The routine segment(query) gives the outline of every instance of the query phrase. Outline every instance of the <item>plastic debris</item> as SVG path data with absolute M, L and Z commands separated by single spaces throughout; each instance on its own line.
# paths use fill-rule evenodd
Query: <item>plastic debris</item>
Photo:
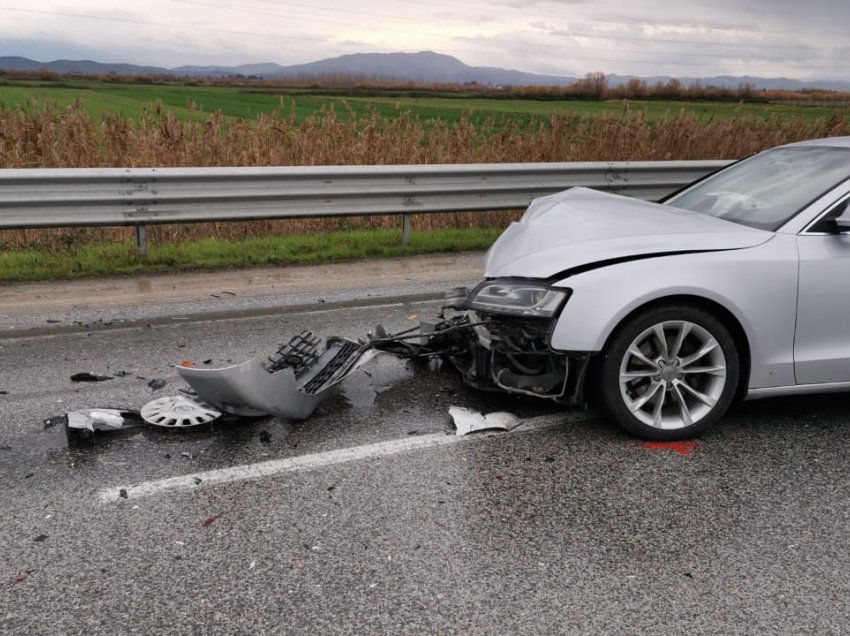
M 456 427 L 456 435 L 460 436 L 483 430 L 503 430 L 508 431 L 520 424 L 521 420 L 516 416 L 507 412 L 496 412 L 486 415 L 468 408 L 453 406 L 448 409 Z
M 73 411 L 66 414 L 68 428 L 87 430 L 93 432 L 96 430 L 115 430 L 123 427 L 125 421 L 120 412 L 121 411 L 103 410 L 88 410 L 84 411 Z
M 43 425 L 44 430 L 50 429 L 55 427 L 59 425 L 65 425 L 67 422 L 67 415 L 60 415 L 47 418 L 43 421 Z
M 97 375 L 87 372 L 81 372 L 79 373 L 73 374 L 70 378 L 72 382 L 99 382 L 108 380 L 113 378 L 111 376 L 107 376 Z
M 105 408 L 97 408 L 95 409 L 85 409 L 66 412 L 65 414 L 48 418 L 43 421 L 45 430 L 61 425 L 63 426 L 69 446 L 74 444 L 76 440 L 90 438 L 98 431 L 114 431 L 134 427 L 142 423 L 142 419 L 137 411 L 123 409 Z
M 218 368 L 203 368 L 186 359 L 176 367 L 176 372 L 191 388 L 179 390 L 180 395 L 160 397 L 145 404 L 140 412 L 105 408 L 70 411 L 64 415 L 44 420 L 45 429 L 64 424 L 70 446 L 74 436 L 89 438 L 97 431 L 117 431 L 131 424 L 150 424 L 170 428 L 184 428 L 209 423 L 220 418 L 231 421 L 247 417 L 263 417 L 271 415 L 300 420 L 308 418 L 323 400 L 334 392 L 342 382 L 379 353 L 388 353 L 406 358 L 427 358 L 456 352 L 450 335 L 466 325 L 453 320 L 438 329 L 436 323 L 425 323 L 397 334 L 390 334 L 379 324 L 365 341 L 332 336 L 325 341 L 305 329 L 266 357 L 256 357 L 237 365 L 228 359 L 225 366 Z M 453 412 L 459 435 L 487 428 L 507 429 L 519 422 L 513 415 L 497 413 L 486 416 L 462 409 Z M 75 382 L 96 382 L 133 375 L 126 371 L 116 371 L 114 376 L 101 376 L 86 372 L 77 373 L 70 377 Z M 155 393 L 170 383 L 167 379 L 137 376 Z M 273 436 L 269 431 L 260 431 L 259 443 L 270 444 Z M 202 363 L 205 367 L 213 362 L 213 358 L 205 358 Z M 182 453 L 191 460 L 192 454 Z

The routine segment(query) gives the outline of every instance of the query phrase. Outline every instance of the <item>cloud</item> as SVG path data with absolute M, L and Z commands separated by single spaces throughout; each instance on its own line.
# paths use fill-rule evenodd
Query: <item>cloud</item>
M 594 4 L 595 0 L 562 0 L 558 1 L 548 0 L 501 0 L 492 4 L 493 8 L 497 10 L 502 7 L 521 9 L 526 9 L 539 7 L 549 9 L 554 5 L 565 5 L 569 6 Z
M 845 78 L 850 70 L 843 31 L 850 22 L 850 4 L 843 0 L 771 0 L 666 1 L 650 0 L 628 6 L 620 0 L 472 0 L 459 4 L 449 0 L 362 0 L 356 5 L 333 4 L 331 0 L 148 0 L 143 4 L 99 0 L 30 0 L 15 10 L 0 6 L 0 38 L 5 38 L 4 53 L 46 58 L 77 57 L 168 66 L 183 64 L 237 64 L 255 62 L 302 63 L 353 52 L 431 50 L 455 56 L 470 64 L 502 67 L 551 74 L 582 75 L 589 70 L 635 75 L 698 75 L 768 73 L 804 78 Z

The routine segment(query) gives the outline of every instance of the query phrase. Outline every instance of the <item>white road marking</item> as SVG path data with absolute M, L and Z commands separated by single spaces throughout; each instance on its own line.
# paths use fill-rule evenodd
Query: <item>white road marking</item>
M 336 464 L 395 455 L 400 453 L 451 445 L 481 439 L 480 436 L 457 436 L 452 434 L 436 433 L 317 453 L 184 475 L 125 486 L 111 487 L 98 492 L 96 498 L 104 503 L 147 497 L 169 492 L 194 490 L 209 485 L 249 480 L 291 472 L 315 469 Z M 579 422 L 596 416 L 590 412 L 568 412 L 525 419 L 520 425 L 512 429 L 510 433 L 540 430 L 571 422 Z

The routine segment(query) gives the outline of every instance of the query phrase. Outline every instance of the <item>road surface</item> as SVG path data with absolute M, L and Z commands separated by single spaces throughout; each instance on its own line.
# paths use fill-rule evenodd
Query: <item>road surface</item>
M 850 504 L 846 495 L 850 398 L 839 394 L 738 404 L 719 426 L 694 444 L 653 446 L 627 436 L 591 411 L 565 411 L 544 401 L 473 392 L 449 368 L 380 356 L 352 378 L 305 423 L 271 417 L 179 431 L 142 427 L 107 434 L 70 447 L 62 427 L 44 428 L 43 420 L 71 409 L 109 406 L 135 408 L 182 385 L 172 367 L 185 361 L 216 366 L 266 354 L 304 326 L 324 335 L 362 336 L 379 321 L 394 330 L 410 325 L 410 317 L 436 312 L 435 289 L 475 280 L 472 270 L 440 277 L 437 267 L 426 281 L 385 280 L 383 285 L 330 285 L 318 293 L 289 290 L 252 295 L 237 286 L 199 280 L 195 292 L 134 307 L 93 292 L 87 301 L 8 312 L 0 328 L 0 634 L 91 634 L 837 634 L 849 631 Z M 517 414 L 524 424 L 514 432 L 455 436 L 448 410 L 451 405 Z M 69 376 L 82 371 L 112 377 L 101 383 L 73 383 Z M 17 293 L 37 295 L 39 286 L 20 286 Z M 164 389 L 152 391 L 150 379 L 168 380 Z

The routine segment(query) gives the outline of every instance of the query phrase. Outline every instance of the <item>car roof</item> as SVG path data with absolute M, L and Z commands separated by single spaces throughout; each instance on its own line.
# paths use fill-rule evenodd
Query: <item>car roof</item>
M 780 147 L 793 147 L 808 146 L 825 147 L 850 148 L 850 136 L 841 136 L 839 137 L 834 137 L 815 139 L 793 143 L 782 146 Z

